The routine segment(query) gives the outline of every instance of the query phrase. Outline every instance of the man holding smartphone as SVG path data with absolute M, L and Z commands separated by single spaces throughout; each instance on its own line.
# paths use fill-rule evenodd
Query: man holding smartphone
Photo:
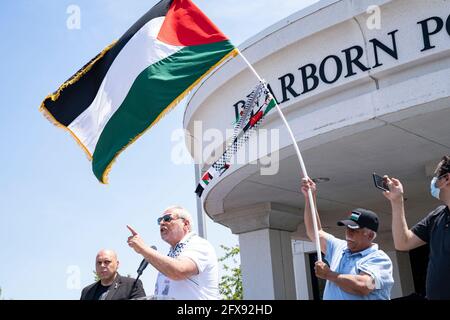
M 345 240 L 337 239 L 332 235 L 322 230 L 318 214 L 317 221 L 321 251 L 325 254 L 325 260 L 329 261 L 329 265 L 322 261 L 317 261 L 315 265 L 316 276 L 323 279 L 327 280 L 323 300 L 389 300 L 392 287 L 394 282 L 392 272 L 392 263 L 389 257 L 383 251 L 378 249 L 378 245 L 373 243 L 379 224 L 378 217 L 373 211 L 359 208 L 353 210 L 348 218 L 338 222 L 338 226 L 346 226 Z M 304 221 L 308 237 L 314 242 L 315 238 L 308 194 L 308 188 L 313 192 L 314 202 L 316 195 L 316 184 L 310 179 L 303 178 L 301 189 L 305 199 Z
M 424 218 L 409 229 L 406 222 L 403 195 L 403 186 L 398 179 L 386 176 L 384 177 L 390 190 L 383 192 L 384 196 L 390 201 L 392 209 L 392 230 L 395 248 L 401 251 L 408 251 L 428 243 L 430 247 L 430 253 L 426 281 L 426 295 L 427 299 L 440 300 L 450 300 L 450 214 L 449 210 L 450 200 L 450 156 L 447 155 L 442 158 L 437 167 L 430 185 L 430 192 L 432 196 L 444 203 L 433 210 Z

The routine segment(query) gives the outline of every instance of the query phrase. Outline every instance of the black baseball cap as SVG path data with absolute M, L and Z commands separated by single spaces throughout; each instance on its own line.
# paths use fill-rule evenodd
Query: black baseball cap
M 348 218 L 337 222 L 337 226 L 346 226 L 352 229 L 367 228 L 373 231 L 377 232 L 379 224 L 379 219 L 376 213 L 372 211 L 365 209 L 359 208 L 353 210 Z

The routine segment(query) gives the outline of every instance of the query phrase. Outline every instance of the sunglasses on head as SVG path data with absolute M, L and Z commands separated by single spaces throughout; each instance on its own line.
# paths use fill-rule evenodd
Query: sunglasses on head
M 167 214 L 161 217 L 157 218 L 157 224 L 160 225 L 161 221 L 168 222 L 173 221 L 171 220 L 184 219 L 179 217 L 175 218 L 170 215 L 172 214 Z

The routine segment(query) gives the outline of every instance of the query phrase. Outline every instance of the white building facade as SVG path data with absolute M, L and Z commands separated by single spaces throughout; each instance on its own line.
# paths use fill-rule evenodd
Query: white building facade
M 418 275 L 409 253 L 395 251 L 392 240 L 390 204 L 372 184 L 372 171 L 397 177 L 404 183 L 408 223 L 410 227 L 439 204 L 429 195 L 429 184 L 434 166 L 444 154 L 450 154 L 450 2 L 446 0 L 324 0 L 293 15 L 265 30 L 239 47 L 241 51 L 268 84 L 291 126 L 305 161 L 309 176 L 313 178 L 327 178 L 328 182 L 318 183 L 318 209 L 324 230 L 342 238 L 344 230 L 335 224 L 353 208 L 362 207 L 378 212 L 381 222 L 376 242 L 393 260 L 395 284 L 391 298 L 405 296 L 417 290 Z M 239 237 L 245 299 L 314 299 L 317 287 L 311 274 L 310 254 L 315 251 L 313 244 L 307 240 L 303 220 L 303 196 L 299 189 L 301 172 L 292 141 L 275 109 L 264 119 L 260 131 L 248 145 L 257 146 L 258 152 L 241 151 L 243 161 L 233 164 L 222 176 L 214 178 L 201 195 L 201 205 L 212 220 L 228 227 Z M 236 57 L 221 66 L 199 86 L 190 99 L 184 118 L 184 127 L 188 132 L 186 142 L 204 173 L 209 167 L 209 162 L 219 157 L 226 143 L 226 131 L 232 129 L 247 96 L 258 81 L 240 58 Z M 259 141 L 270 141 L 268 148 L 260 147 Z

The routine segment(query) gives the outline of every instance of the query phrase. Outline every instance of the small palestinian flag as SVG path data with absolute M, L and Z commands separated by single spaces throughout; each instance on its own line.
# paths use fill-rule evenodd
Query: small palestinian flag
M 200 198 L 205 188 L 211 181 L 214 177 L 212 173 L 214 173 L 208 171 L 202 176 L 201 180 L 197 186 L 195 192 Z
M 361 213 L 353 212 L 352 211 L 350 218 L 352 220 L 357 222 L 359 218 L 360 214 Z
M 205 185 L 208 185 L 211 179 L 212 181 L 213 177 L 209 172 L 207 172 L 203 175 L 202 180 Z
M 54 93 L 48 96 L 41 105 L 41 110 L 51 121 L 67 130 L 82 147 L 92 162 L 93 171 L 98 180 L 103 183 L 107 183 L 107 176 L 113 162 L 121 152 L 161 119 L 168 112 L 180 102 L 199 81 L 227 58 L 236 55 L 237 51 L 224 34 L 189 0 L 162 0 L 140 19 L 117 41 L 105 49 L 68 80 Z

